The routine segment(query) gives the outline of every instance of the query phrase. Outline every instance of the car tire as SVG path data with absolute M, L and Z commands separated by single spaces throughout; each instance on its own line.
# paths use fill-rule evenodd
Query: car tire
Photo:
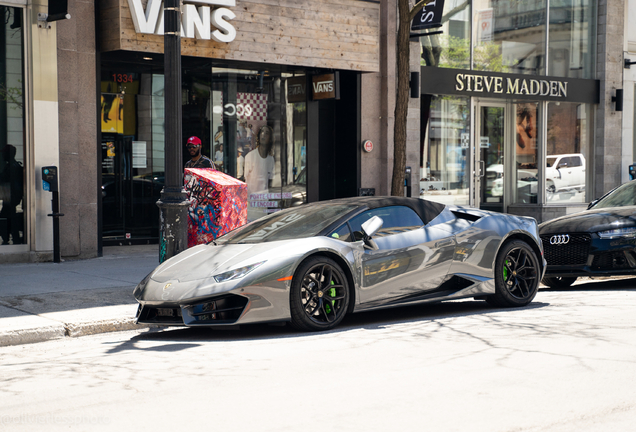
M 540 282 L 551 288 L 567 288 L 571 286 L 577 279 L 577 277 L 544 277 Z
M 306 260 L 299 266 L 292 280 L 290 295 L 290 301 L 291 323 L 294 328 L 305 331 L 322 331 L 334 328 L 343 320 L 348 308 L 351 297 L 347 278 L 341 267 L 332 259 L 317 255 Z
M 519 240 L 513 240 L 503 245 L 495 261 L 495 294 L 487 297 L 486 301 L 493 306 L 502 307 L 518 307 L 528 305 L 534 298 L 538 290 L 540 274 L 539 261 L 534 251 L 526 242 Z

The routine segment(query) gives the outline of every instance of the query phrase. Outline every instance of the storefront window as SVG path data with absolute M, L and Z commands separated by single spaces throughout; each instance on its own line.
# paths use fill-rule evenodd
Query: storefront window
M 470 69 L 470 3 L 464 0 L 447 0 L 444 5 L 444 12 L 442 17 L 442 21 L 441 34 L 428 35 L 420 37 L 421 47 L 421 66 L 436 66 L 448 68 L 466 69 Z
M 306 129 L 305 88 L 303 83 L 302 94 L 293 93 L 291 100 L 287 81 L 294 83 L 300 79 L 304 84 L 305 77 L 266 71 L 232 70 L 214 68 L 212 73 L 209 138 L 212 143 L 211 154 L 217 169 L 245 182 L 248 190 L 248 220 L 251 221 L 278 210 L 306 202 Z
M 102 222 L 104 238 L 138 240 L 158 237 L 159 211 L 156 203 L 159 198 L 165 181 L 164 158 L 164 114 L 163 75 L 134 72 L 128 68 L 109 70 L 102 70 L 101 92 L 101 103 L 102 163 Z
M 595 25 L 594 19 L 596 15 L 595 6 L 596 2 L 587 0 L 551 0 L 549 4 L 550 12 L 548 66 L 548 75 L 553 76 L 590 79 L 594 78 L 593 64 L 595 39 L 594 35 Z
M 26 218 L 24 169 L 25 165 L 25 150 L 24 115 L 25 111 L 24 90 L 22 8 L 0 6 L 0 15 L 2 19 L 0 26 L 0 209 L 0 245 L 16 245 L 26 243 L 25 222 Z
M 587 162 L 586 157 L 588 153 L 590 136 L 589 129 L 591 118 L 591 105 L 583 104 L 549 102 L 548 107 L 547 145 L 545 175 L 547 203 L 579 203 L 586 202 L 586 172 Z
M 244 70 L 230 71 L 220 68 L 214 68 L 212 72 L 213 104 L 210 131 L 214 146 L 210 153 L 214 155 L 214 162 L 218 170 L 222 171 L 247 183 L 248 199 L 248 221 L 255 220 L 279 208 L 275 188 L 280 188 L 280 126 L 274 124 L 273 119 L 280 118 L 281 103 L 273 103 L 280 98 L 277 93 L 281 89 L 273 87 L 274 79 L 268 72 Z
M 490 71 L 522 74 L 541 75 L 545 73 L 546 1 L 542 0 L 534 2 L 523 2 L 515 0 L 474 0 L 473 5 L 473 69 Z
M 251 221 L 278 210 L 306 202 L 306 76 L 272 70 L 250 70 L 212 67 L 197 59 L 183 58 L 182 91 L 182 167 L 192 156 L 184 145 L 193 135 L 201 141 L 201 154 L 211 159 L 216 169 L 247 183 L 248 199 L 248 220 Z M 165 181 L 165 141 L 165 118 L 164 77 L 157 66 L 150 63 L 142 68 L 112 59 L 102 69 L 101 98 L 103 238 L 120 239 L 154 238 L 158 236 L 158 200 Z
M 420 197 L 429 200 L 446 204 L 469 205 L 470 139 L 470 105 L 469 98 L 446 96 L 434 96 L 432 99 L 422 163 L 422 176 L 420 182 Z
M 538 128 L 542 125 L 537 125 L 538 113 L 538 103 L 521 103 L 516 104 L 515 161 L 514 171 L 516 186 L 514 194 L 514 203 L 538 203 L 538 158 L 537 135 Z

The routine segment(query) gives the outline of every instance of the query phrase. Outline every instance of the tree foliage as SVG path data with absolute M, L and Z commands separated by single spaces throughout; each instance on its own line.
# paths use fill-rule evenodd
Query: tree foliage
M 17 87 L 8 87 L 5 83 L 0 83 L 0 101 L 5 102 L 9 105 L 12 109 L 21 110 L 23 106 L 23 98 L 22 89 Z

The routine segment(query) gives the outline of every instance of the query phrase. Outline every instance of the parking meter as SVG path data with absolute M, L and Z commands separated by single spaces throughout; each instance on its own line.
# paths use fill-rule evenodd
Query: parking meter
M 411 167 L 406 167 L 405 174 L 405 185 L 406 191 L 405 196 L 410 198 L 411 194 Z
M 59 227 L 59 217 L 64 216 L 63 214 L 59 213 L 59 202 L 58 169 L 56 166 L 47 166 L 42 168 L 42 180 L 43 190 L 46 191 L 52 192 L 52 213 L 47 215 L 53 218 L 53 236 L 54 262 L 57 263 L 61 262 L 60 250 Z
M 58 192 L 58 172 L 57 167 L 53 166 L 42 167 L 42 174 L 43 190 L 53 192 Z
M 630 180 L 632 180 L 636 179 L 636 161 L 634 164 L 630 165 L 629 166 L 629 172 Z

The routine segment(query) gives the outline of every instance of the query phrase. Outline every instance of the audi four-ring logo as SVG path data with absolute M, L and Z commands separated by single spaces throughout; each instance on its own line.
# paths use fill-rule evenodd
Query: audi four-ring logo
M 570 236 L 566 234 L 567 235 L 555 235 L 550 238 L 550 244 L 553 245 L 563 245 L 568 243 L 570 239 Z

